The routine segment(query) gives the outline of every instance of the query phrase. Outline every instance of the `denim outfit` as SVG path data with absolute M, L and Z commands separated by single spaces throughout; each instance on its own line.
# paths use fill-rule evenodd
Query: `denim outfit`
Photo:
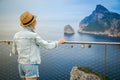
M 48 42 L 44 40 L 35 32 L 28 26 L 27 27 L 23 27 L 25 28 L 19 32 L 16 33 L 13 40 L 12 52 L 13 54 L 17 54 L 18 56 L 18 63 L 21 64 L 27 64 L 25 65 L 30 64 L 36 64 L 34 65 L 39 64 L 41 63 L 40 49 L 40 46 L 44 47 L 48 49 L 52 49 L 57 47 L 58 45 L 58 41 Z

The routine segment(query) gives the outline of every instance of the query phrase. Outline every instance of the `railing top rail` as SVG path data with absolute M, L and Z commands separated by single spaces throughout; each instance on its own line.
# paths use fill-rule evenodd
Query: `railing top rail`
M 93 44 L 106 45 L 120 45 L 120 42 L 86 42 L 74 41 L 65 41 L 64 45 L 65 44 Z M 13 42 L 13 40 L 0 40 L 0 42 L 8 42 L 6 43 L 10 42 Z
M 67 41 L 63 44 L 93 44 L 106 45 L 120 45 L 120 42 L 85 42 L 73 41 Z
M 13 40 L 0 40 L 0 42 L 13 42 Z

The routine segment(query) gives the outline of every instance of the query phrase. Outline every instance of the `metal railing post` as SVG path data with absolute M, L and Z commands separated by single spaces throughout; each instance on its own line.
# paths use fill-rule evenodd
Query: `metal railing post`
M 104 80 L 106 80 L 106 57 L 107 45 L 105 45 L 104 48 Z

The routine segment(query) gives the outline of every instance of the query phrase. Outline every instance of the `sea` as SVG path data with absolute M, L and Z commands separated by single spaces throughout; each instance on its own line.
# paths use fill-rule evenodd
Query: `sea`
M 39 79 L 37 80 L 70 80 L 70 73 L 73 67 L 77 66 L 88 67 L 89 67 L 94 71 L 98 73 L 103 76 L 105 75 L 110 80 L 120 80 L 120 45 L 107 45 L 105 49 L 105 45 L 91 44 L 92 45 L 84 44 L 62 44 L 57 47 L 58 48 L 52 49 L 46 49 L 41 47 L 41 56 L 42 62 L 39 66 Z M 2 43 L 0 43 L 0 80 L 21 80 L 19 76 L 18 69 L 17 56 L 15 55 L 10 55 L 11 47 L 12 44 Z M 88 42 L 120 42 L 120 38 L 115 37 L 111 37 L 104 35 L 98 35 L 86 34 L 76 33 L 72 35 L 66 35 L 63 33 L 56 32 L 52 33 L 52 31 L 44 33 L 44 29 L 41 31 L 39 31 L 44 39 L 46 40 L 50 39 L 51 40 L 58 40 L 59 38 L 63 38 L 67 41 L 71 41 Z M 80 47 L 83 45 L 84 45 L 84 47 Z

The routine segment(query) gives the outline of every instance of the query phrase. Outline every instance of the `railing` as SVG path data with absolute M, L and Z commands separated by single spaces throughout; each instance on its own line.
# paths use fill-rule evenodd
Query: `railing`
M 106 80 L 106 67 L 107 69 L 106 64 L 106 57 L 107 49 L 107 45 L 118 45 L 118 46 L 120 50 L 120 43 L 116 42 L 84 42 L 72 41 L 68 41 L 64 43 L 67 44 L 82 44 L 81 48 L 82 47 L 84 47 L 84 44 L 89 44 L 88 48 L 89 47 L 90 49 L 91 45 L 91 44 L 104 45 L 104 78 L 102 79 Z M 119 64 L 119 66 L 120 66 L 120 65 Z
M 86 66 L 90 67 L 95 71 L 99 73 L 104 76 L 103 79 L 103 80 L 107 80 L 106 76 L 110 77 L 109 78 L 109 80 L 120 80 L 120 43 L 118 42 L 84 42 L 70 41 L 66 41 L 62 46 L 61 44 L 58 48 L 51 50 L 47 50 L 43 48 L 41 48 L 42 63 L 40 66 L 40 80 L 69 80 L 70 78 L 70 72 L 73 66 Z M 17 60 L 16 62 L 17 56 L 15 55 L 9 56 L 9 53 L 11 49 L 11 46 L 12 40 L 7 40 L 9 41 L 3 40 L 1 40 L 0 43 L 0 80 L 20 80 L 17 68 Z

